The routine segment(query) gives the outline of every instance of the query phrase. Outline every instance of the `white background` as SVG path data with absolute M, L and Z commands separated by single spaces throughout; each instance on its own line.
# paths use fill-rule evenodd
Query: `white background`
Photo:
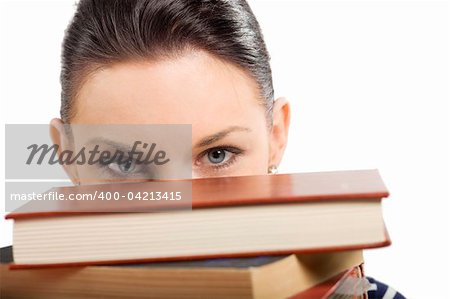
M 448 3 L 444 1 L 314 1 L 272 2 L 249 1 L 262 27 L 271 56 L 276 95 L 290 98 L 293 110 L 292 124 L 288 149 L 281 168 L 281 172 L 298 172 L 374 168 L 379 169 L 391 193 L 390 197 L 384 203 L 385 218 L 393 243 L 390 247 L 367 251 L 365 255 L 367 274 L 391 285 L 409 298 L 449 298 L 450 209 L 449 86 L 449 46 Z M 74 1 L 15 1 L 1 2 L 0 75 L 1 123 L 47 123 L 51 118 L 59 115 L 59 97 L 60 46 L 64 31 L 74 11 Z M 11 224 L 1 219 L 1 246 L 11 245 Z M 0 140 L 4 141 L 4 126 L 1 125 Z M 0 179 L 4 180 L 4 158 Z M 4 157 L 4 146 L 1 146 L 0 156 Z

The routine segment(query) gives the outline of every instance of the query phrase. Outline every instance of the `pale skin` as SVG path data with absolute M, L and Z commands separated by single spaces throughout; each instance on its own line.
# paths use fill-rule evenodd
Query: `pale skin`
M 273 110 L 273 125 L 269 126 L 256 82 L 248 73 L 232 64 L 203 51 L 188 51 L 175 59 L 128 61 L 106 66 L 88 76 L 78 91 L 73 109 L 74 115 L 69 122 L 73 124 L 192 124 L 192 178 L 267 174 L 269 165 L 279 165 L 287 144 L 290 119 L 290 104 L 283 98 L 276 99 Z M 51 135 L 55 144 L 61 144 L 60 119 L 52 119 L 51 124 Z M 83 179 L 78 176 L 76 169 L 67 167 L 66 170 L 74 183 L 83 183 Z M 214 153 L 219 159 L 211 160 L 209 154 L 218 150 L 223 154 Z
M 273 110 L 273 124 L 269 128 L 265 112 L 265 107 L 260 103 L 258 87 L 254 79 L 239 68 L 202 51 L 188 53 L 176 59 L 167 60 L 126 62 L 109 66 L 91 75 L 82 86 L 75 101 L 74 116 L 71 120 L 71 124 L 192 124 L 192 178 L 227 176 L 260 175 L 267 174 L 269 165 L 279 165 L 287 144 L 290 119 L 290 105 L 284 97 L 275 100 Z M 321 271 L 329 271 L 322 265 L 334 265 L 336 259 L 340 260 L 336 254 L 304 254 L 297 257 L 314 273 Z M 243 151 L 238 155 L 227 152 L 225 161 L 217 165 L 210 162 L 204 152 L 216 148 L 223 148 L 224 145 L 235 147 Z M 51 137 L 56 144 L 61 144 L 61 119 L 52 119 L 51 124 Z M 84 183 L 85 179 L 79 177 L 76 169 L 65 167 L 74 184 Z M 362 259 L 358 254 L 359 260 L 354 263 L 360 263 Z M 202 143 L 209 143 L 203 146 L 196 146 Z

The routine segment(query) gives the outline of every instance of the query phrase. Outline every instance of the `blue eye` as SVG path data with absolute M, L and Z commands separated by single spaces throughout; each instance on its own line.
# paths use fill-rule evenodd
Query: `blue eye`
M 223 145 L 208 149 L 199 154 L 198 158 L 196 159 L 194 163 L 196 170 L 206 175 L 212 175 L 213 173 L 226 171 L 236 163 L 245 151 L 235 146 Z
M 122 173 L 127 174 L 131 173 L 135 170 L 136 166 L 136 165 L 135 161 L 131 160 L 127 160 L 126 162 L 120 163 L 114 162 L 109 164 L 108 167 L 112 170 L 117 172 L 118 171 Z
M 222 149 L 215 149 L 208 152 L 208 159 L 211 163 L 216 164 L 222 163 L 225 159 L 226 155 L 226 151 Z

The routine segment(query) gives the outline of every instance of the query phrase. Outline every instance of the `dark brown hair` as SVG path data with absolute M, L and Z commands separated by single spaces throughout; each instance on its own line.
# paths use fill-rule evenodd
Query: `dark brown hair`
M 76 12 L 65 33 L 62 49 L 61 89 L 61 118 L 68 123 L 73 115 L 73 101 L 83 82 L 89 74 L 102 66 L 128 60 L 155 59 L 177 55 L 188 49 L 202 49 L 220 58 L 239 66 L 250 74 L 258 84 L 262 101 L 266 108 L 267 115 L 271 124 L 273 100 L 273 89 L 269 55 L 258 23 L 246 0 L 82 0 L 78 3 Z

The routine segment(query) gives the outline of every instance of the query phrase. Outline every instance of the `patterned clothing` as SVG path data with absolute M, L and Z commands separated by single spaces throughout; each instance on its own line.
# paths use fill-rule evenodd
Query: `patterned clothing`
M 370 286 L 367 293 L 368 295 L 368 299 L 406 299 L 404 296 L 392 288 L 370 277 L 366 277 L 367 280 L 370 284 Z

